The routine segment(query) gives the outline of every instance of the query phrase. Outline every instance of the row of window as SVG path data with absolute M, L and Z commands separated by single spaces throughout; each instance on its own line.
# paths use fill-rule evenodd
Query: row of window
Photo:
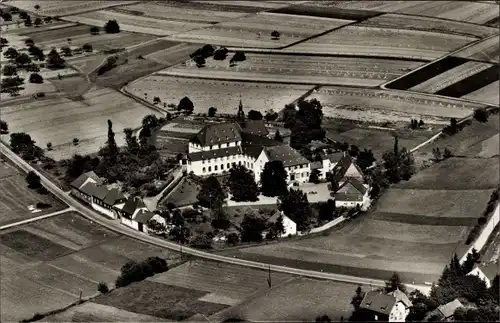
M 253 168 L 253 163 L 246 162 L 246 161 L 242 163 L 240 160 L 238 163 L 238 165 L 243 165 L 248 168 Z M 231 169 L 229 168 L 236 166 L 237 164 L 233 162 L 231 165 L 231 163 L 227 163 L 226 165 L 226 169 Z M 218 165 L 214 165 L 213 171 L 218 171 L 219 169 Z M 202 170 L 203 174 L 207 172 L 207 168 L 203 166 Z M 212 166 L 208 166 L 208 172 L 211 172 L 212 170 Z M 223 164 L 220 165 L 220 170 L 223 170 L 225 169 Z
M 209 165 L 213 159 L 213 162 L 217 162 L 229 160 L 234 160 L 241 156 L 235 155 L 231 155 L 233 156 L 227 156 L 214 158 L 212 159 L 202 160 L 202 164 L 205 164 L 206 161 Z M 247 156 L 243 156 L 244 158 Z

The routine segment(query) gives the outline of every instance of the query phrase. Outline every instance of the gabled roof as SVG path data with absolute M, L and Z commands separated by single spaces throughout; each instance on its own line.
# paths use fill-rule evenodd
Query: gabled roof
M 97 176 L 93 171 L 90 171 L 81 175 L 70 184 L 70 186 L 76 189 L 79 189 L 84 184 L 86 180 L 90 178 L 94 180 L 98 185 L 102 184 L 102 179 Z
M 323 163 L 320 161 L 315 161 L 317 162 L 312 162 L 311 165 L 311 170 L 318 169 L 322 169 L 323 167 Z
M 103 202 L 107 204 L 107 205 L 111 205 L 111 206 L 117 203 L 117 201 L 121 200 L 125 198 L 123 194 L 118 189 L 114 188 L 110 190 L 109 189 L 108 193 L 104 199 Z
M 88 182 L 79 189 L 79 191 L 89 196 L 94 196 L 96 193 L 98 189 L 98 186 L 92 182 Z
M 414 305 L 412 303 L 409 299 L 405 293 L 398 289 L 395 290 L 387 294 L 394 297 L 395 297 L 397 302 L 402 302 L 406 307 L 410 307 Z
M 289 221 L 294 222 L 293 220 L 292 220 L 280 211 L 276 211 L 271 217 L 269 217 L 267 221 L 273 223 L 274 223 L 280 218 L 278 217 L 282 216 L 284 220 L 284 218 L 287 218 Z
M 138 212 L 133 220 L 139 223 L 146 224 L 155 214 L 147 210 L 146 210 L 143 209 Z
M 374 312 L 386 315 L 389 315 L 394 306 L 397 302 L 396 298 L 390 295 L 383 294 L 376 291 L 368 291 L 365 295 L 360 305 L 360 308 L 370 310 Z
M 335 152 L 326 155 L 325 158 L 330 160 L 333 163 L 337 163 L 341 161 L 344 156 L 344 153 L 342 152 Z
M 354 166 L 361 175 L 363 175 L 363 172 L 356 163 L 354 163 L 351 157 L 347 154 L 346 154 L 341 157 L 341 158 L 336 166 L 334 171 L 336 175 L 337 175 L 344 178 L 345 174 L 351 165 L 355 165 Z
M 311 163 L 297 151 L 289 146 L 284 144 L 280 145 L 276 146 L 265 147 L 264 150 L 270 162 L 271 161 L 279 161 L 283 162 L 284 167 L 288 167 L 302 164 L 306 164 Z
M 240 128 L 242 133 L 246 133 L 251 134 L 262 136 L 266 136 L 270 133 L 267 129 L 263 120 L 246 120 L 244 121 L 239 123 Z
M 283 143 L 263 136 L 247 133 L 242 133 L 242 149 L 244 154 L 250 156 L 254 158 L 258 158 L 264 147 L 282 145 Z
M 200 144 L 203 146 L 215 145 L 230 142 L 241 141 L 241 133 L 240 126 L 235 123 L 223 123 L 219 124 L 208 125 L 202 128 L 191 140 L 191 142 L 195 142 Z
M 146 208 L 146 207 L 144 203 L 141 198 L 137 197 L 131 197 L 126 201 L 124 205 L 121 209 L 124 212 L 129 215 L 133 215 L 137 209 Z
M 241 147 L 237 146 L 233 146 L 235 147 L 230 147 L 206 151 L 202 151 L 188 154 L 189 159 L 192 161 L 196 161 L 212 159 L 216 158 L 229 156 L 241 154 L 242 152 Z
M 446 304 L 440 306 L 436 309 L 446 318 L 452 317 L 454 313 L 457 308 L 463 307 L 463 304 L 457 299 L 454 300 Z
M 336 193 L 343 194 L 359 194 L 363 195 L 366 193 L 367 189 L 358 179 L 350 177 L 348 177 L 344 183 L 340 186 Z
M 492 282 L 496 275 L 500 274 L 499 265 L 494 263 L 490 263 L 488 264 L 479 264 L 475 266 L 475 268 L 479 268 L 487 278 Z
M 108 193 L 109 193 L 106 187 L 104 186 L 97 186 L 95 190 L 95 194 L 93 194 L 94 197 L 102 201 L 104 201 L 105 198 Z

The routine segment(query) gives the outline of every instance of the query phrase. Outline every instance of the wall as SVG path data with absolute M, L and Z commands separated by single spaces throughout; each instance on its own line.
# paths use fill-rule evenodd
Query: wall
M 297 233 L 296 225 L 297 224 L 289 219 L 290 218 L 284 217 L 283 220 L 283 224 L 285 231 L 282 235 L 283 238 L 283 236 L 294 235 Z
M 363 205 L 363 201 L 362 200 L 358 201 L 339 201 L 339 200 L 336 195 L 335 203 L 337 208 L 338 207 L 342 207 L 353 208 L 357 206 L 357 205 L 361 206 Z
M 105 208 L 101 206 L 94 203 L 92 203 L 92 208 L 101 213 L 113 219 L 115 219 L 115 216 L 112 210 L 108 209 Z
M 136 230 L 138 230 L 138 223 L 127 218 L 123 217 L 121 217 L 121 223 Z
M 467 254 L 471 253 L 473 248 L 480 252 L 487 241 L 490 235 L 494 229 L 498 224 L 500 219 L 500 204 L 498 204 L 495 210 L 487 224 L 483 228 L 480 234 L 464 255 L 460 260 L 461 264 L 466 260 Z

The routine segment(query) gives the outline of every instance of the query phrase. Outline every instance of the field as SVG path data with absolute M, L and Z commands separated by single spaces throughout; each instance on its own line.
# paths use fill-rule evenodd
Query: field
M 72 3 L 69 1 L 45 0 L 41 6 L 39 13 L 45 16 L 61 16 L 77 14 L 81 12 L 98 10 L 113 6 L 124 5 L 137 2 L 138 1 L 124 0 L 110 2 L 108 1 L 75 1 Z M 36 4 L 40 4 L 40 1 L 24 0 L 10 0 L 8 4 L 19 8 L 19 9 L 33 12 L 35 11 L 34 7 Z
M 477 90 L 462 96 L 462 98 L 474 100 L 490 104 L 498 105 L 500 101 L 500 90 L 499 92 L 500 85 L 498 81 L 492 83 Z
M 0 225 L 4 225 L 39 216 L 55 212 L 64 209 L 64 204 L 49 194 L 42 195 L 33 190 L 28 188 L 25 179 L 25 175 L 21 173 L 14 167 L 4 162 L 0 162 L 0 196 L 2 196 L 0 203 Z M 50 204 L 49 208 L 33 213 L 28 208 L 29 205 L 35 205 L 39 202 Z
M 30 83 L 29 80 L 25 80 L 24 84 L 20 86 L 19 96 L 12 96 L 8 93 L 0 93 L 0 101 L 6 104 L 6 101 L 15 100 L 21 97 L 29 98 L 35 94 L 35 93 L 42 92 L 46 94 L 50 94 L 56 92 L 56 88 L 48 81 L 44 81 L 44 83 L 38 84 L 34 83 Z M 4 112 L 2 110 L 2 115 Z
M 198 77 L 214 79 L 224 79 L 245 80 L 320 85 L 352 85 L 374 87 L 383 83 L 387 80 L 393 79 L 407 73 L 424 63 L 416 61 L 403 61 L 373 58 L 325 57 L 247 53 L 245 62 L 240 62 L 235 66 L 230 66 L 228 60 L 222 61 L 207 58 L 207 64 L 202 68 L 198 68 L 195 63 L 191 60 L 159 72 L 158 74 L 165 75 Z
M 458 52 L 454 54 L 454 56 L 473 59 L 475 60 L 488 62 L 495 63 L 499 63 L 500 56 L 499 45 L 499 39 L 498 35 L 496 35 L 480 42 L 476 44 Z
M 376 90 L 374 89 L 360 89 L 336 87 L 322 87 L 316 92 L 311 94 L 307 99 L 317 98 L 323 105 L 323 112 L 326 117 L 339 118 L 374 122 L 375 121 L 381 122 L 388 121 L 394 122 L 401 121 L 407 121 L 412 118 L 421 119 L 426 123 L 448 123 L 448 118 L 461 118 L 471 114 L 474 109 L 482 106 L 477 104 L 466 104 L 450 99 L 436 98 L 424 95 L 414 94 L 400 94 L 396 92 Z
M 278 48 L 298 42 L 312 36 L 354 22 L 350 20 L 316 17 L 310 17 L 272 13 L 264 12 L 226 22 L 223 22 L 216 25 L 175 35 L 169 38 L 175 40 L 179 40 L 187 42 L 206 43 L 227 46 L 269 48 Z M 278 30 L 281 34 L 279 38 L 274 38 L 270 36 L 274 30 Z M 268 23 L 272 20 L 272 24 Z
M 500 80 L 500 70 L 498 69 L 498 65 L 492 65 L 480 71 L 465 78 L 455 82 L 439 90 L 434 93 L 439 95 L 458 98 L 475 91 L 480 89 L 490 84 Z
M 193 22 L 166 20 L 140 16 L 109 10 L 99 10 L 76 15 L 68 16 L 64 17 L 65 20 L 90 25 L 102 26 L 109 20 L 115 19 L 119 22 L 121 30 L 126 31 L 161 36 L 167 36 L 209 26 L 205 24 Z
M 456 22 L 434 18 L 418 16 L 411 16 L 390 13 L 370 18 L 360 23 L 361 26 L 369 26 L 389 28 L 430 31 L 468 36 L 482 38 L 489 36 L 498 32 L 496 28 L 472 24 L 464 22 Z
M 278 286 L 258 297 L 222 313 L 213 315 L 210 319 L 214 321 L 221 321 L 227 318 L 234 317 L 239 317 L 253 322 L 266 321 L 282 321 L 311 322 L 316 317 L 320 315 L 327 315 L 334 321 L 341 321 L 341 318 L 347 319 L 351 314 L 353 308 L 350 302 L 352 296 L 358 285 L 339 282 L 316 280 L 304 278 L 298 278 Z M 364 291 L 370 290 L 370 286 L 363 286 Z
M 144 244 L 132 239 L 120 236 L 73 213 L 65 213 L 55 217 L 35 222 L 31 224 L 3 231 L 0 236 L 2 255 L 1 307 L 2 321 L 17 321 L 30 317 L 35 313 L 39 313 L 63 307 L 76 300 L 80 291 L 84 297 L 96 294 L 97 283 L 103 281 L 112 286 L 123 264 L 130 260 L 141 260 L 153 255 L 175 261 L 177 254 L 163 249 Z
M 128 92 L 141 98 L 147 93 L 147 100 L 151 102 L 155 96 L 158 96 L 162 102 L 177 104 L 187 94 L 194 105 L 194 113 L 207 113 L 209 108 L 213 106 L 217 108 L 219 113 L 236 114 L 240 98 L 246 111 L 252 109 L 264 112 L 270 109 L 277 111 L 283 109 L 285 105 L 294 101 L 311 89 L 313 86 L 301 85 L 283 85 L 267 83 L 236 82 L 230 81 L 208 80 L 201 80 L 185 78 L 180 78 L 157 75 L 151 75 L 131 83 L 125 88 Z
M 358 55 L 367 56 L 401 58 L 426 60 L 430 61 L 438 58 L 475 40 L 476 38 L 459 35 L 446 34 L 428 31 L 412 30 L 404 30 L 396 28 L 382 28 L 367 26 L 347 26 L 318 37 L 317 37 L 287 48 L 285 52 L 298 53 L 310 53 L 334 55 L 347 55 L 354 56 Z
M 84 56 L 74 57 L 70 57 L 66 60 L 68 64 L 79 70 L 84 74 L 87 75 L 91 73 L 97 69 L 106 58 L 109 55 L 103 54 L 96 54 L 98 55 Z
M 180 43 L 180 44 L 170 47 L 166 49 L 154 52 L 147 55 L 144 58 L 150 61 L 165 65 L 170 66 L 180 63 L 188 58 L 188 56 L 201 46 L 198 44 Z
M 492 64 L 485 63 L 473 61 L 469 61 L 436 76 L 409 89 L 413 91 L 428 93 L 435 93 L 447 87 L 452 84 L 465 79 L 475 74 L 485 70 L 493 66 Z
M 122 130 L 127 127 L 137 127 L 145 115 L 156 113 L 122 94 L 111 89 L 94 88 L 83 95 L 83 100 L 71 100 L 63 98 L 48 99 L 42 101 L 19 105 L 14 105 L 2 108 L 2 118 L 8 122 L 10 128 L 22 132 L 29 133 L 39 146 L 44 148 L 48 142 L 52 142 L 54 150 L 46 154 L 56 159 L 68 158 L 77 152 L 82 155 L 95 152 L 107 141 L 107 119 L 112 120 L 116 140 L 118 145 L 124 145 Z M 73 138 L 78 138 L 80 142 L 77 147 L 72 144 Z

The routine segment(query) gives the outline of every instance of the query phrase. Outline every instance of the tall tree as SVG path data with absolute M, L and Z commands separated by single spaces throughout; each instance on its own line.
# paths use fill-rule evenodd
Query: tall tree
M 234 201 L 257 201 L 259 192 L 258 187 L 255 181 L 253 173 L 247 169 L 243 165 L 239 165 L 230 169 L 230 175 L 227 183 Z
M 218 179 L 214 176 L 209 176 L 202 182 L 201 189 L 197 196 L 198 202 L 201 206 L 214 209 L 222 207 L 223 204 L 226 197 L 226 194 L 221 185 Z
M 406 293 L 406 287 L 402 282 L 401 278 L 400 277 L 397 273 L 393 273 L 393 274 L 389 280 L 385 282 L 386 286 L 385 287 L 385 292 L 388 293 L 389 293 L 398 289 L 404 293 Z
M 283 142 L 283 139 L 279 131 L 280 130 L 276 130 L 274 137 L 274 140 L 278 141 Z
M 133 130 L 130 128 L 125 128 L 123 131 L 125 135 L 126 145 L 127 143 L 127 149 L 130 153 L 135 155 L 136 154 L 138 153 L 140 148 L 139 144 L 137 140 L 137 137 L 133 135 Z
M 252 213 L 246 213 L 241 224 L 241 240 L 244 242 L 261 242 L 263 239 L 262 234 L 266 227 L 266 221 L 258 216 Z
M 354 310 L 358 310 L 365 295 L 365 294 L 362 290 L 361 286 L 358 286 L 355 291 L 355 295 L 352 297 L 351 304 L 353 305 L 354 309 Z
M 108 125 L 108 136 L 107 145 L 109 156 L 114 158 L 115 157 L 116 157 L 118 153 L 118 148 L 115 139 L 115 134 L 112 129 L 112 124 L 111 120 L 108 119 L 107 121 Z
M 286 179 L 288 175 L 281 161 L 270 161 L 265 164 L 263 170 L 261 174 L 260 182 L 261 186 L 261 191 L 264 196 L 273 197 L 279 196 L 287 192 L 287 186 Z
M 52 48 L 48 55 L 47 66 L 48 68 L 55 69 L 63 68 L 65 65 L 65 60 L 61 58 L 59 54 L 55 48 Z
M 291 189 L 282 195 L 278 199 L 278 208 L 288 217 L 296 223 L 298 231 L 304 231 L 310 228 L 313 219 L 312 214 L 312 210 L 308 200 L 307 196 L 304 192 L 299 189 Z

